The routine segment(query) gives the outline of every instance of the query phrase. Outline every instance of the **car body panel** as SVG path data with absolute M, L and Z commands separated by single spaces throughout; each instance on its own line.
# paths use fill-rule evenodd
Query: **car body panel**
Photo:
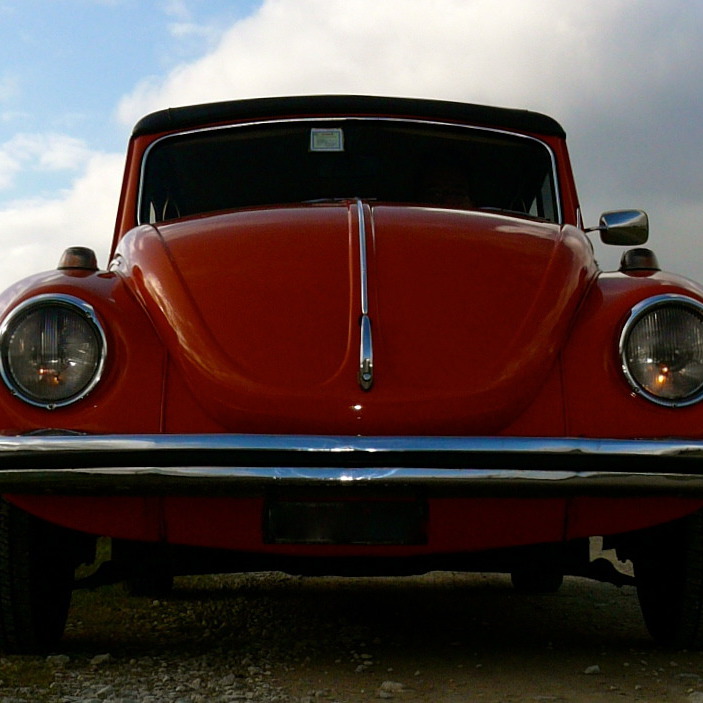
M 516 224 L 514 218 L 492 214 L 377 205 L 363 208 L 373 234 L 368 259 L 369 294 L 375 346 L 376 382 L 372 393 L 364 393 L 357 384 L 360 312 L 358 234 L 352 203 L 237 212 L 133 230 L 122 241 L 114 268 L 149 311 L 175 363 L 205 410 L 228 431 L 265 432 L 273 420 L 280 431 L 386 434 L 402 432 L 453 434 L 496 434 L 514 421 L 540 388 L 559 351 L 574 312 L 595 274 L 588 245 L 577 229 L 539 223 Z M 467 277 L 466 261 L 478 263 Z M 457 305 L 443 304 L 452 297 Z

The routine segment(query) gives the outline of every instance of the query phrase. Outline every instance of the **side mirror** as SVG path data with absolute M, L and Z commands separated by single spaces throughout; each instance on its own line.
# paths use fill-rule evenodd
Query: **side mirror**
M 600 230 L 602 242 L 606 244 L 630 246 L 638 246 L 647 242 L 649 233 L 648 216 L 643 210 L 622 210 L 608 212 L 601 214 L 598 228 L 590 228 L 586 231 Z

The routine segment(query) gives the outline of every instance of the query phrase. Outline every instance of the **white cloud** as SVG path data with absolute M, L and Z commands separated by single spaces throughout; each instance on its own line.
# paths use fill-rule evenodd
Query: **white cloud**
M 166 0 L 162 3 L 164 11 L 167 15 L 172 16 L 182 21 L 187 21 L 191 19 L 191 14 L 185 1 L 186 0 Z
M 236 23 L 222 38 L 216 49 L 198 61 L 178 67 L 163 80 L 144 83 L 120 103 L 119 115 L 130 124 L 147 111 L 169 106 L 231 98 L 294 93 L 353 92 L 451 98 L 546 108 L 559 103 L 566 83 L 592 94 L 612 72 L 612 46 L 607 28 L 619 26 L 627 2 L 566 4 L 558 0 L 410 0 L 381 2 L 370 0 L 267 0 L 257 13 Z M 632 44 L 625 35 L 615 46 L 619 53 Z M 544 17 L 557 18 L 545 23 Z
M 0 190 L 9 186 L 12 184 L 15 175 L 21 167 L 18 161 L 14 158 L 0 149 Z
M 207 38 L 212 36 L 212 31 L 206 26 L 190 22 L 178 22 L 169 25 L 169 30 L 172 35 L 177 38 L 192 37 L 194 36 Z
M 167 0 L 163 5 L 165 14 L 174 19 L 168 25 L 168 32 L 176 39 L 180 41 L 184 40 L 193 40 L 211 42 L 221 35 L 222 28 L 208 23 L 200 23 L 193 21 L 193 16 L 187 4 L 184 0 Z
M 65 135 L 55 134 L 31 134 L 19 133 L 0 146 L 0 189 L 10 186 L 16 174 L 23 169 L 31 169 L 41 171 L 77 170 L 84 166 L 90 157 L 90 152 L 84 142 L 76 138 Z
M 0 76 L 0 103 L 8 101 L 11 98 L 15 96 L 18 90 L 18 80 L 16 76 L 6 72 Z
M 52 199 L 38 199 L 15 201 L 0 209 L 0 242 L 2 242 L 3 256 L 0 260 L 0 280 L 2 288 L 19 278 L 55 267 L 63 250 L 69 246 L 77 245 L 93 247 L 97 252 L 100 266 L 106 265 L 118 200 L 124 159 L 122 155 L 93 153 L 85 161 L 84 170 L 67 191 Z
M 75 170 L 84 165 L 90 156 L 90 151 L 82 140 L 69 136 L 57 134 L 20 134 L 13 138 L 6 146 L 24 160 L 35 159 L 38 170 Z

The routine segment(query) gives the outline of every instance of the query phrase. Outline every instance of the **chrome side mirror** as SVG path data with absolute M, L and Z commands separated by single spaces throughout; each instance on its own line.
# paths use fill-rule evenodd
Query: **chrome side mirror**
M 607 212 L 601 215 L 598 227 L 586 229 L 586 231 L 600 230 L 602 242 L 606 244 L 630 246 L 638 246 L 647 242 L 649 233 L 648 216 L 643 210 L 620 210 Z

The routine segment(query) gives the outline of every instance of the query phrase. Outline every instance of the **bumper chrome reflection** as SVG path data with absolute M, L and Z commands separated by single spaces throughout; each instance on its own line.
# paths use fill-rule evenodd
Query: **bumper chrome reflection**
M 238 495 L 276 485 L 372 487 L 382 489 L 421 488 L 431 495 L 464 496 L 533 495 L 675 495 L 703 498 L 703 441 L 487 437 L 367 437 L 276 435 L 215 435 L 18 436 L 0 438 L 0 492 L 133 494 L 149 492 L 169 494 Z

